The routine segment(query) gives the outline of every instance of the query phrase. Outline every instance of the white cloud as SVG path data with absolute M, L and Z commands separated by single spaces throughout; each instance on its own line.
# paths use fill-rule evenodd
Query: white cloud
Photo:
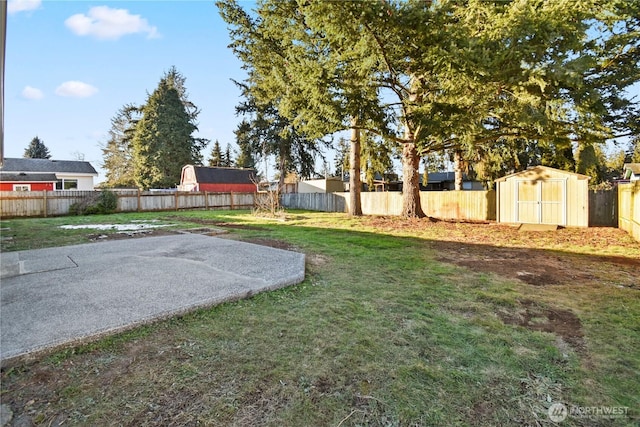
M 70 17 L 65 21 L 65 25 L 74 33 L 81 36 L 91 36 L 101 39 L 106 39 L 115 40 L 127 34 L 146 33 L 148 38 L 155 38 L 160 36 L 155 26 L 150 26 L 147 20 L 138 15 L 131 15 L 127 9 L 113 9 L 106 6 L 91 7 L 88 14 L 76 14 Z
M 22 97 L 27 99 L 34 100 L 38 100 L 43 98 L 44 96 L 43 92 L 39 89 L 29 86 L 25 86 L 25 87 L 22 91 Z
M 41 5 L 41 0 L 9 0 L 7 6 L 7 10 L 9 14 L 25 11 L 29 11 L 38 9 Z
M 69 97 L 82 98 L 89 97 L 93 95 L 98 92 L 98 89 L 93 86 L 83 82 L 77 81 L 68 81 L 63 83 L 55 89 L 55 93 L 60 96 Z

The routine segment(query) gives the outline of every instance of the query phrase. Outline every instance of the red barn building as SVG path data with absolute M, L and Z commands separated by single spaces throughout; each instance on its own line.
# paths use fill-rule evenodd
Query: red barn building
M 221 167 L 207 167 L 201 166 L 187 165 L 182 168 L 181 178 L 181 182 L 178 188 L 179 191 L 195 191 L 220 192 L 253 193 L 257 192 L 255 170 L 251 169 L 244 169 Z

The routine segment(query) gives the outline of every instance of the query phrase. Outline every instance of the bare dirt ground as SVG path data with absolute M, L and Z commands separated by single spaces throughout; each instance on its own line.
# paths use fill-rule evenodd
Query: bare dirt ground
M 438 260 L 470 268 L 475 271 L 493 273 L 506 277 L 517 279 L 532 285 L 541 286 L 591 282 L 602 284 L 613 284 L 640 290 L 640 244 L 623 231 L 616 228 L 561 228 L 555 231 L 536 232 L 532 231 L 519 231 L 517 227 L 492 223 L 481 224 L 448 222 L 425 219 L 400 221 L 389 217 L 373 217 L 365 220 L 368 225 L 380 230 L 400 232 L 422 237 L 429 241 L 429 245 L 439 253 Z

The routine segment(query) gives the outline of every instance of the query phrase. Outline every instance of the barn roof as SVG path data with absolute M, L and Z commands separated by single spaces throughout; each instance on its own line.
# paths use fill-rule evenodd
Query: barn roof
M 0 176 L 0 181 L 7 182 L 53 182 L 57 181 L 57 177 L 52 173 L 38 173 L 34 174 L 22 173 L 2 173 Z
M 194 166 L 197 183 L 217 183 L 240 184 L 253 184 L 256 180 L 255 170 L 251 169 L 243 169 L 219 167 L 214 167 Z
M 549 172 L 557 174 L 562 174 L 566 175 L 575 176 L 579 180 L 588 180 L 591 178 L 585 175 L 544 166 L 539 165 L 539 166 L 530 167 L 525 170 L 510 174 L 497 179 L 496 178 L 496 182 L 504 181 L 512 177 L 520 175 L 526 175 L 537 174 L 544 178 L 544 172 Z
M 21 158 L 5 158 L 4 163 L 0 170 L 3 174 L 8 173 L 17 173 L 21 172 L 28 173 L 76 173 L 97 175 L 98 174 L 94 167 L 89 162 L 83 161 L 60 160 Z

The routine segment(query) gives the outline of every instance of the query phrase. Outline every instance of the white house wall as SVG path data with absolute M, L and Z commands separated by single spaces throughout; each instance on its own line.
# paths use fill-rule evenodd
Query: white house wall
M 93 191 L 94 187 L 93 176 L 79 175 L 59 173 L 56 173 L 56 177 L 59 179 L 77 179 L 78 183 L 77 191 Z

